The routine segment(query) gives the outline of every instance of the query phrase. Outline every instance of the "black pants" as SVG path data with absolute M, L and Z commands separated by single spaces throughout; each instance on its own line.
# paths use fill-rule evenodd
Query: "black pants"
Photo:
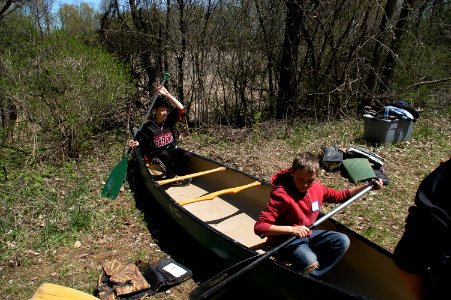
M 166 168 L 166 174 L 167 178 L 172 178 L 178 175 L 187 175 L 187 167 L 191 156 L 190 152 L 180 148 L 175 147 L 169 150 L 165 150 L 161 151 L 158 157 L 165 166 Z

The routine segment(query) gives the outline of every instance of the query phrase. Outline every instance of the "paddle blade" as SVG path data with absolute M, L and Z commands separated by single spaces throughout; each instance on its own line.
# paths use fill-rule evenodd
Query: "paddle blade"
M 220 292 L 227 292 L 227 289 L 223 289 L 229 284 L 229 278 L 234 278 L 238 274 L 243 274 L 249 269 L 258 264 L 264 260 L 272 254 L 264 254 L 254 255 L 235 264 L 201 284 L 193 290 L 191 292 L 189 295 L 189 300 L 196 300 L 207 299 L 211 298 L 215 294 Z M 219 295 L 215 295 L 216 298 Z
M 163 78 L 162 85 L 163 85 L 165 81 L 171 77 L 171 74 L 167 72 L 165 72 L 163 76 Z
M 101 192 L 102 196 L 107 198 L 114 199 L 118 196 L 120 189 L 124 181 L 127 172 L 129 153 L 127 153 L 122 161 L 115 166 L 107 180 Z
M 49 283 L 43 283 L 36 291 L 30 300 L 99 300 L 99 299 L 89 294 L 67 287 Z

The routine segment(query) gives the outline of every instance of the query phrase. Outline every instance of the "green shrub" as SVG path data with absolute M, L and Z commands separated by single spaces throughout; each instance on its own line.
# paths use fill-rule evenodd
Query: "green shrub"
M 35 149 L 46 155 L 58 158 L 65 157 L 78 158 L 84 149 L 88 148 L 91 137 L 97 133 L 101 127 L 110 126 L 125 119 L 124 116 L 127 100 L 133 92 L 134 87 L 127 66 L 113 59 L 111 55 L 100 48 L 86 45 L 81 38 L 68 35 L 62 32 L 56 32 L 36 45 L 35 53 L 27 59 L 27 68 L 21 69 L 22 79 L 15 84 L 24 88 L 21 95 L 21 108 L 26 116 L 29 131 L 33 131 L 36 144 Z

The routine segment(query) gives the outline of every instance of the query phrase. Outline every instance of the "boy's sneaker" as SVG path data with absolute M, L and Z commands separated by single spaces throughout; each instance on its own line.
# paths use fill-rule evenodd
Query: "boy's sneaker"
M 188 178 L 183 180 L 178 180 L 172 183 L 171 182 L 171 186 L 175 186 L 173 187 L 180 186 L 185 186 L 189 185 L 192 181 L 192 178 Z M 176 177 L 178 177 L 177 175 Z

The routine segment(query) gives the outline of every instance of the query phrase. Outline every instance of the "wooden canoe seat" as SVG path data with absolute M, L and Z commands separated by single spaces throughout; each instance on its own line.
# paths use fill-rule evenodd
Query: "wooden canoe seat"
M 269 249 L 269 248 L 266 243 L 266 238 L 263 242 L 255 244 L 255 245 L 248 247 L 251 249 L 256 251 L 260 254 L 266 253 Z M 279 264 L 280 264 L 286 267 L 290 267 L 292 264 L 290 261 L 274 257 L 275 256 L 271 256 L 270 260 L 271 259 Z
M 205 175 L 216 172 L 226 170 L 226 167 L 220 167 L 213 169 L 199 172 L 173 178 L 162 180 L 157 181 L 157 182 L 159 185 L 163 185 L 169 183 L 171 183 L 176 181 L 183 180 L 200 176 Z
M 262 254 L 268 251 L 266 249 L 266 243 L 264 239 L 261 243 L 258 243 L 249 247 L 249 249 L 255 250 L 256 251 L 260 254 Z

